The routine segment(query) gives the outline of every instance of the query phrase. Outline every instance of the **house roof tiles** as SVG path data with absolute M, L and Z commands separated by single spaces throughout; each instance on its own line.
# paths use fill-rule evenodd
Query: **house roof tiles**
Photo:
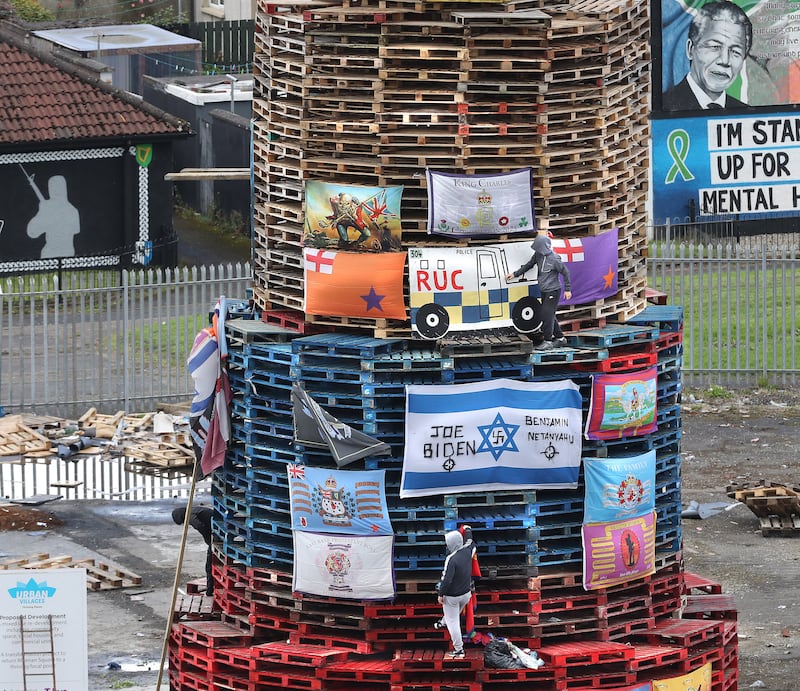
M 133 95 L 102 82 L 94 75 L 52 54 L 39 52 L 25 45 L 13 34 L 0 30 L 0 146 L 40 143 L 65 144 L 100 139 L 142 139 L 164 136 L 184 136 L 190 133 L 189 123 L 154 107 Z

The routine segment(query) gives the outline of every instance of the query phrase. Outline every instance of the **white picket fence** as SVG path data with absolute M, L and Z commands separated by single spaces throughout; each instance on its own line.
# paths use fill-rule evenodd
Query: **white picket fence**
M 69 273 L 63 281 L 53 274 L 0 278 L 0 405 L 8 412 L 30 412 L 74 419 L 92 406 L 102 413 L 152 411 L 156 403 L 188 401 L 194 388 L 184 363 L 196 333 L 208 323 L 209 312 L 220 295 L 246 303 L 253 278 L 248 264 L 174 269 Z M 648 284 L 669 295 L 669 303 L 685 307 L 683 378 L 688 385 L 741 387 L 767 384 L 784 387 L 798 384 L 800 257 L 796 244 L 726 238 L 724 243 L 653 242 L 648 260 Z

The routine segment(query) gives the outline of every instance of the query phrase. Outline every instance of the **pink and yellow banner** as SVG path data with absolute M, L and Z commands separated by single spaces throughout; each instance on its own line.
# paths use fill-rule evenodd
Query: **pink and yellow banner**
M 583 550 L 583 585 L 586 590 L 600 589 L 616 585 L 647 576 L 655 572 L 655 542 L 656 514 L 654 511 L 644 515 L 624 520 L 602 523 L 583 524 L 582 528 Z

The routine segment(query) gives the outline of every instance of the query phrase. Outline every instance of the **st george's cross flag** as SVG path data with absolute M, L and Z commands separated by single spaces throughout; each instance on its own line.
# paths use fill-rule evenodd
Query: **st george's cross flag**
M 447 494 L 529 488 L 573 488 L 577 486 L 581 452 L 581 396 L 577 385 L 568 379 L 546 382 L 522 382 L 504 378 L 478 383 L 444 385 L 410 385 L 406 387 L 406 431 L 400 498 Z
M 403 294 L 403 275 L 406 253 L 353 253 L 305 247 L 303 253 L 305 288 L 305 302 L 304 311 L 308 314 L 325 316 L 362 317 L 377 319 L 406 319 L 406 311 Z
M 577 305 L 602 299 L 615 295 L 618 289 L 618 229 L 615 228 L 599 235 L 580 238 L 552 238 L 552 250 L 561 258 L 570 273 L 572 297 L 568 300 L 562 296 L 560 305 Z

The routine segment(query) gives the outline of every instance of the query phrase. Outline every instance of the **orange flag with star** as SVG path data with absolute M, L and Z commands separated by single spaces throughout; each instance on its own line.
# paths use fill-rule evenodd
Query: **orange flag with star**
M 354 253 L 306 247 L 303 251 L 305 286 L 305 313 L 314 315 L 406 320 L 407 316 L 403 293 L 403 276 L 406 253 Z

